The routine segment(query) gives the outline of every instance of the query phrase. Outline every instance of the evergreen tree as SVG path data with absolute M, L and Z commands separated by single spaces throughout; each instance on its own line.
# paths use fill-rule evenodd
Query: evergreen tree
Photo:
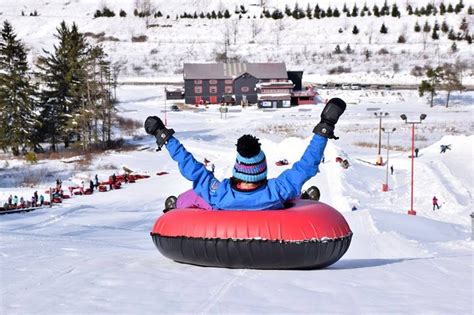
M 439 38 L 439 36 L 436 29 L 434 28 L 433 27 L 432 38 L 434 40 L 438 40 Z
M 230 19 L 231 15 L 229 11 L 229 10 L 226 9 L 224 13 L 224 18 L 228 19 L 229 17 Z
M 41 131 L 44 139 L 51 143 L 53 152 L 57 149 L 57 145 L 63 140 L 65 147 L 69 147 L 69 138 L 72 132 L 68 127 L 70 119 L 81 106 L 83 101 L 83 97 L 81 93 L 85 83 L 85 74 L 86 74 L 84 62 L 88 48 L 83 35 L 79 32 L 75 23 L 70 29 L 63 20 L 57 30 L 58 34 L 54 36 L 59 39 L 59 44 L 54 47 L 54 53 L 47 52 L 39 68 L 41 72 L 40 75 L 45 88 L 41 91 L 41 106 L 42 108 L 41 117 L 43 129 Z
M 333 17 L 339 18 L 338 17 L 340 16 L 340 13 L 338 9 L 336 8 L 338 7 L 336 7 L 333 12 Z
M 426 74 L 428 78 L 428 80 L 423 80 L 418 88 L 419 93 L 420 97 L 424 96 L 425 91 L 430 93 L 430 107 L 433 107 L 433 100 L 437 90 L 441 82 L 442 76 L 442 67 L 438 67 L 434 69 L 432 68 L 428 68 Z
M 388 30 L 384 23 L 383 23 L 380 30 L 380 33 L 385 34 L 389 33 L 388 32 Z
M 407 11 L 409 15 L 413 15 L 413 9 L 411 5 L 409 4 L 408 3 L 407 10 Z
M 434 7 L 430 2 L 428 5 L 427 3 L 426 11 L 426 15 L 429 16 L 434 12 Z
M 344 3 L 342 11 L 344 13 L 348 13 L 349 12 L 347 7 L 346 3 Z
M 469 6 L 468 10 L 467 11 L 469 15 L 473 15 L 474 13 L 474 8 L 473 10 L 472 6 Z
M 429 21 L 425 21 L 425 23 L 423 27 L 423 32 L 428 33 L 431 31 L 431 27 L 428 22 Z
M 450 4 L 449 3 L 447 10 L 448 13 L 453 13 L 454 11 L 453 6 Z
M 399 10 L 398 11 L 398 7 L 395 2 L 392 6 L 392 11 L 391 13 L 392 17 L 396 17 L 400 18 L 401 14 Z
M 282 12 L 281 12 L 277 9 L 275 9 L 272 14 L 271 17 L 276 20 L 277 19 L 282 19 L 284 16 Z
M 420 32 L 421 30 L 421 28 L 419 24 L 418 25 L 418 20 L 415 24 L 414 29 L 415 32 Z
M 333 12 L 330 6 L 329 6 L 327 10 L 326 11 L 326 15 L 328 18 L 333 17 Z
M 337 54 L 341 54 L 342 53 L 341 49 L 339 45 L 336 45 L 334 53 Z
M 376 17 L 380 17 L 380 13 L 379 9 L 377 5 L 374 5 L 373 9 L 373 13 Z
M 286 4 L 285 9 L 285 14 L 288 16 L 292 16 L 292 12 L 288 4 Z
M 471 34 L 467 34 L 465 37 L 465 39 L 468 43 L 470 46 L 472 43 L 472 38 Z
M 315 7 L 314 13 L 314 17 L 317 19 L 320 19 L 321 10 L 318 4 Z
M 380 12 L 382 16 L 389 16 L 390 14 L 390 9 L 388 5 L 386 0 L 385 0 L 384 4 L 381 9 L 381 12 Z
M 446 12 L 446 7 L 444 3 L 445 2 L 441 2 L 440 6 L 439 7 L 440 15 L 444 15 Z
M 455 6 L 454 11 L 457 14 L 461 12 L 464 7 L 462 0 L 460 0 L 458 4 Z
M 356 35 L 359 33 L 359 30 L 355 24 L 352 31 L 352 32 L 355 36 Z
M 443 33 L 447 33 L 449 31 L 449 27 L 446 21 L 447 20 L 444 20 L 441 26 L 441 30 Z
M 406 39 L 404 35 L 400 35 L 397 42 L 400 43 L 406 43 Z
M 454 33 L 454 30 L 451 28 L 449 31 L 448 35 L 448 39 L 453 40 L 453 41 L 456 40 L 456 37 Z
M 27 59 L 27 53 L 25 48 L 21 41 L 17 39 L 12 26 L 8 21 L 4 21 L 2 31 L 1 29 L 0 50 L 0 148 L 4 150 L 10 147 L 14 155 L 18 155 L 28 147 L 33 148 L 37 145 L 34 135 L 35 128 L 38 122 L 36 115 L 36 101 L 34 98 L 34 86 L 32 86 Z
M 457 48 L 456 42 L 452 42 L 454 43 L 451 45 L 451 50 L 454 54 L 455 51 L 456 53 L 458 49 Z
M 357 17 L 358 16 L 358 12 L 359 10 L 357 6 L 356 5 L 355 3 L 354 6 L 352 10 L 351 16 L 353 17 Z
M 119 13 L 119 16 L 122 17 L 126 17 L 126 15 L 127 15 L 125 11 L 121 9 Z
M 308 19 L 312 19 L 313 17 L 312 13 L 313 13 L 309 3 L 308 4 L 306 10 L 306 15 Z
M 349 54 L 353 53 L 353 51 L 349 44 L 348 43 L 345 49 L 346 53 Z

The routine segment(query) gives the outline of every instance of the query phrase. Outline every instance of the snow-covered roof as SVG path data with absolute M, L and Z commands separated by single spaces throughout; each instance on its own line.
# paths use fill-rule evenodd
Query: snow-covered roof
M 233 79 L 245 73 L 247 73 L 259 79 L 277 79 L 288 78 L 285 63 L 184 63 L 183 76 L 185 80 L 194 79 Z

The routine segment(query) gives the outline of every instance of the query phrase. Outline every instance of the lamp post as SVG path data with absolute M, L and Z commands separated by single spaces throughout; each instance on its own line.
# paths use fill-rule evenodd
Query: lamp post
M 416 211 L 413 210 L 413 196 L 414 176 L 414 148 L 415 128 L 415 124 L 421 124 L 421 122 L 428 116 L 425 114 L 421 114 L 418 121 L 408 121 L 406 116 L 407 115 L 404 114 L 400 115 L 401 119 L 405 121 L 406 124 L 411 124 L 412 126 L 412 133 L 411 164 L 411 207 L 409 211 L 408 212 L 409 215 L 416 215 Z
M 381 136 L 382 130 L 381 132 L 382 126 L 382 118 L 389 115 L 389 113 L 385 112 L 374 112 L 374 115 L 379 118 L 379 133 L 378 152 L 376 165 L 382 165 L 383 163 L 381 155 Z
M 382 131 L 386 134 L 387 134 L 387 148 L 386 167 L 386 179 L 385 184 L 382 185 L 382 191 L 386 192 L 387 190 L 388 192 L 388 178 L 389 160 L 390 141 L 390 134 L 396 131 L 396 128 L 394 128 L 390 131 L 384 129 L 386 128 L 381 128 Z
M 165 86 L 165 104 L 164 113 L 165 114 L 164 117 L 165 115 L 164 119 L 165 117 L 164 121 L 164 125 L 167 126 L 167 100 L 168 96 L 167 89 Z

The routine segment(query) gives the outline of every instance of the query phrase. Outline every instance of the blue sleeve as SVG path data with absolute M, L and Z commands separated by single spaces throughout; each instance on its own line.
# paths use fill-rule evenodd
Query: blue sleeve
M 209 170 L 207 170 L 203 164 L 195 160 L 192 154 L 188 152 L 180 142 L 176 138 L 172 137 L 167 141 L 166 147 L 172 159 L 178 163 L 180 173 L 187 179 L 193 182 L 193 190 L 208 203 L 211 204 L 211 194 L 215 192 L 220 183 Z
M 279 194 L 284 200 L 289 200 L 297 197 L 300 195 L 303 184 L 318 173 L 319 169 L 319 165 L 323 156 L 328 139 L 319 135 L 315 134 L 300 160 L 293 164 L 292 168 L 285 171 L 274 180 Z

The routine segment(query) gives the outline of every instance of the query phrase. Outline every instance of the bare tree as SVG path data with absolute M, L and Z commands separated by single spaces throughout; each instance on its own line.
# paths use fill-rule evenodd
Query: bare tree
M 153 17 L 153 15 L 156 10 L 156 9 L 154 5 L 151 0 L 135 0 L 135 9 L 138 11 L 139 15 L 145 18 L 146 27 L 148 28 L 150 24 L 150 21 Z
M 256 19 L 252 19 L 251 23 L 252 41 L 255 41 L 256 36 L 262 31 L 262 27 L 261 27 Z
M 233 44 L 236 45 L 237 37 L 239 31 L 238 22 L 239 24 L 239 19 L 235 18 L 237 19 L 232 19 L 230 26 L 231 31 L 233 36 Z
M 278 45 L 280 44 L 281 32 L 285 29 L 285 25 L 284 24 L 283 19 L 278 19 L 276 22 L 276 44 Z
M 232 32 L 231 29 L 230 25 L 226 22 L 222 31 L 222 41 L 224 50 L 223 53 L 217 53 L 217 57 L 216 60 L 222 62 L 227 63 L 229 60 L 228 56 L 229 52 L 230 40 Z
M 443 66 L 443 74 L 442 78 L 443 86 L 447 91 L 446 106 L 447 109 L 449 102 L 451 92 L 456 90 L 461 91 L 464 89 L 463 84 L 462 86 L 461 81 L 459 73 L 458 73 L 456 65 L 446 64 L 444 65 Z
M 366 34 L 368 36 L 369 40 L 369 45 L 372 44 L 372 37 L 374 28 L 373 27 L 373 23 L 370 23 L 368 30 Z

